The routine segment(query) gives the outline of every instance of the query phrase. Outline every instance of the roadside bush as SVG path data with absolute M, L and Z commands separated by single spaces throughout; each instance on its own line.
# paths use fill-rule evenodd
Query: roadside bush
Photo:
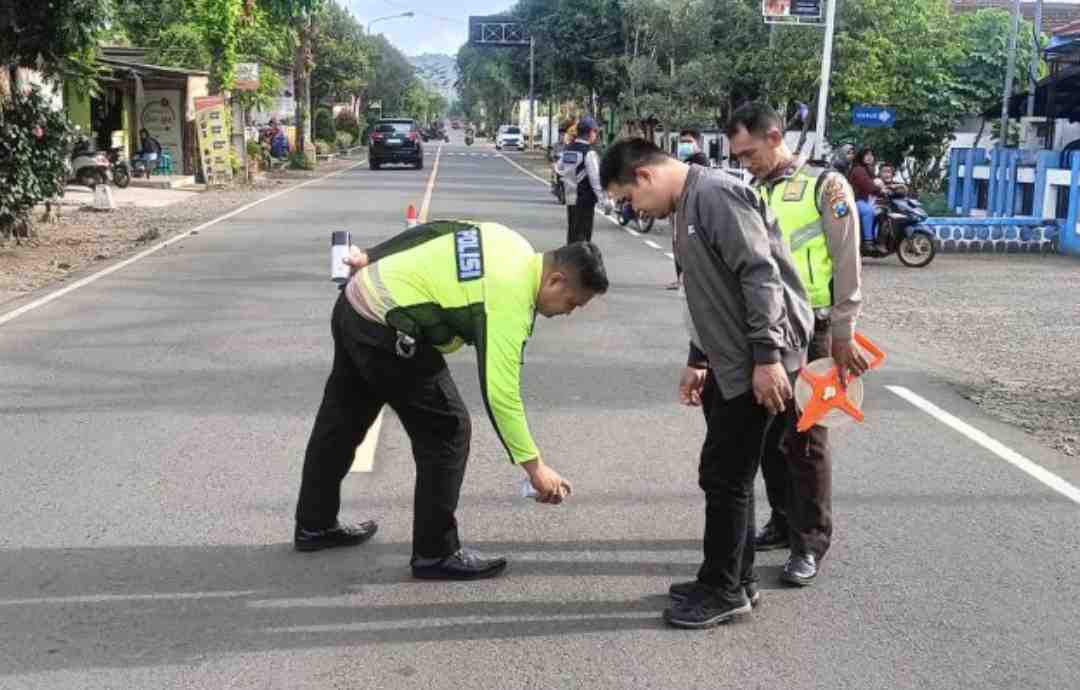
M 315 170 L 315 164 L 314 151 L 309 148 L 306 153 L 295 151 L 289 154 L 288 163 L 289 168 L 295 170 Z
M 339 129 L 337 133 L 337 145 L 340 150 L 345 150 L 353 146 L 353 142 L 355 141 L 354 135 L 347 131 L 343 131 Z
M 17 93 L 0 107 L 0 209 L 0 239 L 5 239 L 14 234 L 16 238 L 29 235 L 28 217 L 34 206 L 63 195 L 66 174 L 65 163 L 74 140 L 74 129 L 64 113 L 52 110 L 38 88 L 34 87 L 26 93 Z
M 343 111 L 338 113 L 335 119 L 335 124 L 338 134 L 344 131 L 352 135 L 354 142 L 360 138 L 361 131 L 364 127 L 364 123 L 350 112 Z
M 336 132 L 335 121 L 330 110 L 326 109 L 319 109 L 316 113 L 314 124 L 314 138 L 317 140 L 330 141 L 334 141 L 336 137 Z

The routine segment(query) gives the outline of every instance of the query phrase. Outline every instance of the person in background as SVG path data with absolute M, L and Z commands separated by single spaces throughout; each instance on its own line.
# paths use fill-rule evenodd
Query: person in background
M 610 204 L 600 185 L 599 170 L 599 158 L 593 148 L 598 136 L 599 128 L 595 120 L 587 116 L 580 119 L 576 125 L 576 137 L 565 149 L 560 159 L 557 170 L 561 178 L 566 181 L 568 202 L 567 211 L 568 226 L 567 233 L 567 244 L 582 241 L 590 242 L 592 238 L 596 204 L 603 203 L 606 207 Z
M 699 165 L 709 168 L 709 161 L 706 155 L 702 151 L 700 145 L 701 133 L 697 130 L 688 128 L 681 131 L 677 151 L 677 155 L 680 160 L 688 164 Z
M 145 164 L 146 173 L 148 177 L 157 166 L 162 152 L 162 147 L 159 141 L 150 134 L 147 129 L 144 128 L 139 131 L 140 139 L 140 147 L 133 160 L 143 161 Z
M 875 158 L 872 150 L 867 147 L 858 151 L 854 163 L 848 173 L 847 178 L 854 192 L 859 215 L 864 249 L 873 250 L 875 243 L 875 199 L 880 190 L 874 181 Z

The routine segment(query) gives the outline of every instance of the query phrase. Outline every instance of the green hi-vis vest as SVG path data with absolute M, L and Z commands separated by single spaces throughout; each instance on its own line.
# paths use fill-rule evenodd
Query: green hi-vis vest
M 823 218 L 817 206 L 818 182 L 825 171 L 818 168 L 804 168 L 797 171 L 793 177 L 776 185 L 770 194 L 766 186 L 760 188 L 762 196 L 777 218 L 779 224 L 813 308 L 827 308 L 833 306 L 832 290 L 833 264 L 824 230 Z

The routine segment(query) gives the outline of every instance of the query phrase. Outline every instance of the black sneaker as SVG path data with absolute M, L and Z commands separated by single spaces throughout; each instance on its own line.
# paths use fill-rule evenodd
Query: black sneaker
M 785 523 L 778 520 L 774 515 L 757 534 L 754 539 L 754 545 L 755 551 L 766 551 L 789 548 L 789 534 L 788 527 Z
M 447 580 L 471 580 L 495 577 L 505 570 L 508 561 L 503 557 L 485 558 L 476 552 L 465 549 L 460 550 L 442 559 L 422 559 L 414 556 L 411 563 L 413 577 L 420 579 Z
M 306 552 L 316 551 L 328 548 L 359 545 L 367 541 L 377 532 L 378 526 L 374 521 L 367 521 L 354 525 L 346 525 L 338 524 L 331 528 L 316 530 L 308 530 L 297 525 L 294 534 L 294 547 L 297 551 Z
M 664 621 L 675 627 L 697 629 L 709 628 L 731 620 L 736 617 L 750 613 L 753 605 L 743 592 L 737 601 L 731 601 L 721 595 L 716 589 L 705 586 L 699 586 L 692 591 L 686 599 L 666 609 L 663 614 Z
M 696 580 L 692 581 L 685 581 L 671 585 L 669 589 L 669 595 L 673 602 L 682 602 L 688 597 L 690 593 L 700 585 Z M 744 583 L 744 591 L 752 606 L 755 607 L 760 603 L 761 595 L 757 582 Z

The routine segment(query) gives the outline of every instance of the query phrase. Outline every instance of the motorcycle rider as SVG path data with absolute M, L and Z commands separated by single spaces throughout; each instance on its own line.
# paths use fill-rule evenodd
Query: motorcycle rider
M 858 151 L 854 162 L 847 175 L 849 181 L 854 191 L 861 225 L 863 246 L 865 250 L 873 251 L 876 245 L 875 218 L 876 199 L 881 189 L 874 182 L 874 174 L 875 158 L 872 150 L 867 146 Z
M 833 170 L 815 167 L 792 153 L 784 141 L 784 121 L 771 106 L 761 102 L 745 104 L 734 112 L 727 128 L 732 155 L 755 176 L 753 184 L 777 218 L 814 311 L 814 334 L 809 347 L 808 360 L 832 357 L 839 368 L 842 383 L 867 371 L 869 361 L 853 341 L 856 320 L 861 308 L 861 261 L 859 249 L 859 225 L 852 190 L 842 175 Z M 781 577 L 784 582 L 801 587 L 814 582 L 820 561 L 830 545 L 832 530 L 831 505 L 831 456 L 826 428 L 819 426 L 799 434 L 792 415 L 790 426 L 770 435 L 761 461 L 772 515 L 754 540 L 757 551 L 791 547 L 790 555 Z

